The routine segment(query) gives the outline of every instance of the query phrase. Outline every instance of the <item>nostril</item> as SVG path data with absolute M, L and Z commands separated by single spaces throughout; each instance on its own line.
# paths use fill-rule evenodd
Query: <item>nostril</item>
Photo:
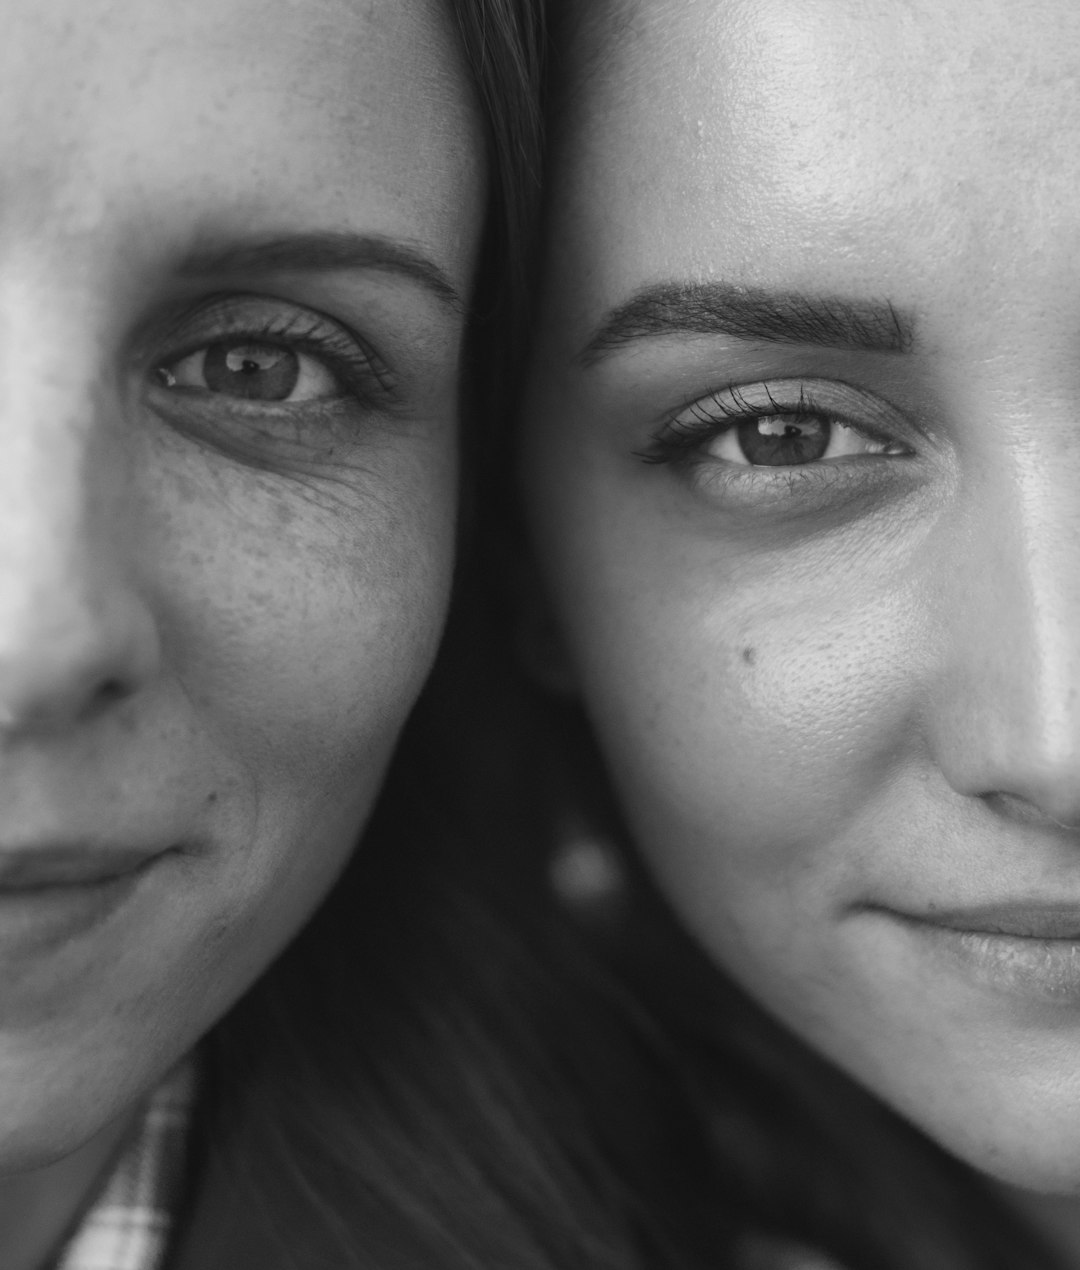
M 79 676 L 71 676 L 66 684 L 58 676 L 37 692 L 30 691 L 35 685 L 23 682 L 21 692 L 7 692 L 0 701 L 0 731 L 9 742 L 16 735 L 39 735 L 71 724 L 91 722 L 104 715 L 134 693 L 137 686 L 118 676 L 103 677 L 95 681 L 79 683 Z
M 96 688 L 87 694 L 85 716 L 95 715 L 107 711 L 131 695 L 133 688 L 120 677 L 113 676 L 101 679 Z
M 5 746 L 24 733 L 39 735 L 99 720 L 133 697 L 158 672 L 161 648 L 154 614 L 130 588 L 111 585 L 107 577 L 91 591 L 50 586 L 42 599 L 39 588 L 28 598 L 41 600 L 0 615 L 0 731 Z
M 99 699 L 107 703 L 118 701 L 129 695 L 130 689 L 118 678 L 110 678 L 103 681 L 95 695 Z

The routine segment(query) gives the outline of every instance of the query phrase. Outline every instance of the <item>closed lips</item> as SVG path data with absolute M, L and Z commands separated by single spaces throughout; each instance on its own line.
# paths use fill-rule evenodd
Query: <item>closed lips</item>
M 1028 903 L 998 904 L 950 910 L 937 910 L 920 914 L 902 913 L 896 914 L 907 920 L 961 932 L 1015 938 L 1047 940 L 1080 941 L 1080 904 L 1064 906 L 1060 904 L 1044 905 Z
M 59 846 L 0 848 L 0 892 L 27 892 L 47 889 L 98 884 L 134 873 L 165 853 L 160 849 L 87 845 Z

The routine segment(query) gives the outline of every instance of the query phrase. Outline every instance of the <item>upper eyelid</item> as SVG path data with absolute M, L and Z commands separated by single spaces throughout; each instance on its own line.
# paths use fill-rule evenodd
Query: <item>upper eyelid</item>
M 697 393 L 676 409 L 667 411 L 661 419 L 656 436 L 676 427 L 681 417 L 710 402 L 732 420 L 757 413 L 794 411 L 802 404 L 814 412 L 835 417 L 846 425 L 875 436 L 890 435 L 890 428 L 896 428 L 901 435 L 896 440 L 914 433 L 927 442 L 935 441 L 934 433 L 917 416 L 895 405 L 871 389 L 837 378 L 828 379 L 811 376 L 786 376 L 781 379 L 732 382 L 703 393 Z M 872 417 L 856 416 L 849 403 L 831 402 L 826 397 L 835 392 L 852 395 L 871 407 Z M 761 405 L 747 398 L 759 389 L 767 396 L 768 405 Z M 724 396 L 740 403 L 736 410 L 724 409 Z M 790 400 L 785 393 L 784 388 L 791 390 Z M 699 414 L 698 422 L 706 422 Z
M 803 378 L 797 379 L 792 378 L 779 381 L 764 380 L 740 382 L 731 382 L 703 393 L 697 393 L 674 410 L 667 412 L 665 420 L 675 421 L 684 413 L 705 402 L 717 403 L 724 412 L 734 417 L 747 414 L 764 413 L 770 407 L 778 412 L 795 410 L 801 404 L 810 404 L 821 411 L 829 407 L 808 400 L 806 393 L 807 385 L 818 381 Z M 798 388 L 798 401 L 778 400 L 775 391 L 782 384 L 790 384 Z M 747 399 L 746 394 L 760 388 L 767 398 L 767 405 L 761 405 Z M 841 388 L 862 394 L 867 391 L 838 380 L 830 382 Z M 726 410 L 721 403 L 725 396 L 736 402 L 736 410 Z
M 786 402 L 777 401 L 769 394 L 769 402 L 767 407 L 745 402 L 734 410 L 729 410 L 714 397 L 699 398 L 690 409 L 707 401 L 717 402 L 721 415 L 733 426 L 742 420 L 756 416 L 804 414 L 808 416 L 818 416 L 834 420 L 844 427 L 876 440 L 888 439 L 888 435 L 884 430 L 864 421 L 856 421 L 846 413 L 809 400 L 802 395 L 798 401 Z M 714 421 L 705 416 L 700 420 L 703 425 Z M 678 426 L 679 415 L 672 422 L 673 426 Z
M 278 310 L 280 315 L 292 314 L 291 320 L 302 323 L 305 317 L 343 335 L 369 360 L 373 368 L 392 374 L 385 358 L 372 342 L 347 323 L 317 308 L 277 296 L 247 292 L 225 292 L 205 297 L 162 326 L 158 326 L 138 341 L 140 353 L 145 360 L 159 360 L 162 353 L 172 358 L 183 357 L 214 341 L 215 331 L 210 329 L 212 316 L 219 311 L 226 318 L 236 317 L 234 321 L 223 323 L 220 333 L 231 336 L 261 333 L 264 338 L 285 340 L 287 332 L 268 331 L 269 324 L 245 319 L 243 313 L 257 306 Z M 295 342 L 303 343 L 302 337 Z

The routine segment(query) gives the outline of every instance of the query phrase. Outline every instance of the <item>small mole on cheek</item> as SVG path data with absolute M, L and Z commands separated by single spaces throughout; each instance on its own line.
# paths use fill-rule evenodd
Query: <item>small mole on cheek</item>
M 217 791 L 211 791 L 208 795 L 206 801 L 207 805 L 212 805 L 217 802 L 218 796 Z
M 753 646 L 747 645 L 742 650 L 741 656 L 744 663 L 751 666 L 755 664 L 757 656 L 756 650 Z

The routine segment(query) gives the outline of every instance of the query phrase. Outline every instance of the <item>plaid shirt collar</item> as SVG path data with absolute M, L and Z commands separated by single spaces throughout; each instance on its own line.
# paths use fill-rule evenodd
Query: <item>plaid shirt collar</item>
M 174 1212 L 181 1197 L 185 1158 L 185 1145 L 194 1096 L 195 1066 L 190 1059 L 173 1070 L 152 1093 L 141 1118 L 94 1200 L 55 1263 L 55 1270 L 160 1270 L 167 1248 Z

